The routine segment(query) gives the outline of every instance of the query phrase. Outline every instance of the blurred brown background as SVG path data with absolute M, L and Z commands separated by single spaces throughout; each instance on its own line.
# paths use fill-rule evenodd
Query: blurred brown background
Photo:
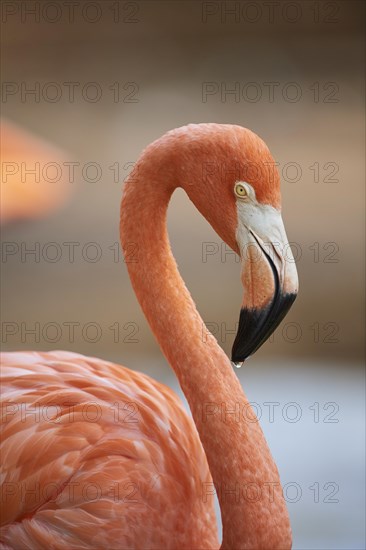
M 364 500 L 358 477 L 343 479 L 342 470 L 361 472 L 362 453 L 351 433 L 364 409 L 359 397 L 364 333 L 364 166 L 363 162 L 364 140 L 364 3 L 360 1 L 228 2 L 173 1 L 105 2 L 78 2 L 73 9 L 60 2 L 4 2 L 2 8 L 2 114 L 67 153 L 67 162 L 73 163 L 74 177 L 70 177 L 71 165 L 60 162 L 61 179 L 48 185 L 69 185 L 72 193 L 67 203 L 38 221 L 15 221 L 2 227 L 2 348 L 7 350 L 63 348 L 118 361 L 175 384 L 135 300 L 122 259 L 118 257 L 118 219 L 122 183 L 144 146 L 168 130 L 192 122 L 235 123 L 250 128 L 265 140 L 279 164 L 283 195 L 283 214 L 288 236 L 298 260 L 300 291 L 296 303 L 282 325 L 249 363 L 247 373 L 238 373 L 244 385 L 258 400 L 265 383 L 289 387 L 285 400 L 302 402 L 305 412 L 314 401 L 342 403 L 337 431 L 313 434 L 315 423 L 296 431 L 299 456 L 289 457 L 289 440 L 296 435 L 283 432 L 283 447 L 275 443 L 278 433 L 271 435 L 280 467 L 298 477 L 306 468 L 305 463 L 324 464 L 322 471 L 305 476 L 304 487 L 318 479 L 321 485 L 334 478 L 344 490 L 337 507 L 323 504 L 323 516 L 312 502 L 303 501 L 292 509 L 296 548 L 362 548 L 362 508 Z M 226 351 L 230 352 L 241 301 L 240 268 L 231 254 L 221 256 L 221 241 L 180 190 L 174 196 L 169 212 L 169 233 L 181 271 L 202 315 Z M 349 450 L 332 474 L 327 473 L 341 445 Z M 319 449 L 314 461 L 305 457 L 308 445 Z M 24 253 L 33 247 L 35 255 Z M 29 185 L 37 184 L 27 175 Z

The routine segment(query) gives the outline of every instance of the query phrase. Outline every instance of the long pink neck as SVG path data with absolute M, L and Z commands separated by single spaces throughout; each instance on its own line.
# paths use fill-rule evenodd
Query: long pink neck
M 166 225 L 167 206 L 175 186 L 164 184 L 163 177 L 140 165 L 126 185 L 121 210 L 121 240 L 124 251 L 136 250 L 135 254 L 127 256 L 126 261 L 135 293 L 165 356 L 175 372 L 188 402 L 205 451 L 220 504 L 223 526 L 222 549 L 291 548 L 291 534 L 287 511 L 283 497 L 278 472 L 263 435 L 262 431 L 228 359 L 212 335 L 206 336 L 203 322 L 180 275 L 170 247 Z M 209 487 L 198 488 L 201 498 L 214 489 Z

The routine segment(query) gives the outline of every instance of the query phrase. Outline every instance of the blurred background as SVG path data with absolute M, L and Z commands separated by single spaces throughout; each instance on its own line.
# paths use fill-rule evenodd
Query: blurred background
M 203 1 L 110 1 L 98 2 L 2 2 L 2 256 L 1 321 L 3 350 L 40 349 L 65 349 L 112 360 L 147 373 L 180 391 L 175 377 L 164 360 L 134 297 L 118 243 L 119 206 L 123 182 L 143 148 L 168 130 L 192 122 L 235 123 L 249 128 L 266 140 L 281 173 L 284 224 L 297 262 L 300 284 L 298 299 L 279 329 L 237 375 L 255 407 L 280 470 L 294 530 L 294 549 L 365 549 L 364 512 L 364 386 L 363 362 L 364 322 L 364 2 L 352 1 L 237 2 Z M 205 322 L 229 355 L 232 346 L 242 295 L 239 263 L 181 191 L 175 192 L 169 211 L 169 233 L 180 270 Z

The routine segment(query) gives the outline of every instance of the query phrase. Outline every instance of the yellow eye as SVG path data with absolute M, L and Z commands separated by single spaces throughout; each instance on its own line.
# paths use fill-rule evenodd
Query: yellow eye
M 240 184 L 236 184 L 235 189 L 235 194 L 239 197 L 241 198 L 246 196 L 247 195 L 247 191 L 245 187 L 241 184 L 239 183 Z

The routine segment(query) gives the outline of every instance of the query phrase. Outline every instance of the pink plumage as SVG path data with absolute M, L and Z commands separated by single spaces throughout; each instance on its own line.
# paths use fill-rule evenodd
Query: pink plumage
M 213 528 L 215 517 L 211 497 L 197 498 L 196 488 L 212 483 L 205 455 L 194 424 L 173 392 L 147 376 L 108 362 L 69 352 L 57 351 L 48 353 L 28 352 L 2 354 L 2 491 L 1 540 L 5 548 L 55 548 L 68 550 L 72 548 L 198 548 L 202 542 L 207 549 L 217 546 L 217 536 Z

